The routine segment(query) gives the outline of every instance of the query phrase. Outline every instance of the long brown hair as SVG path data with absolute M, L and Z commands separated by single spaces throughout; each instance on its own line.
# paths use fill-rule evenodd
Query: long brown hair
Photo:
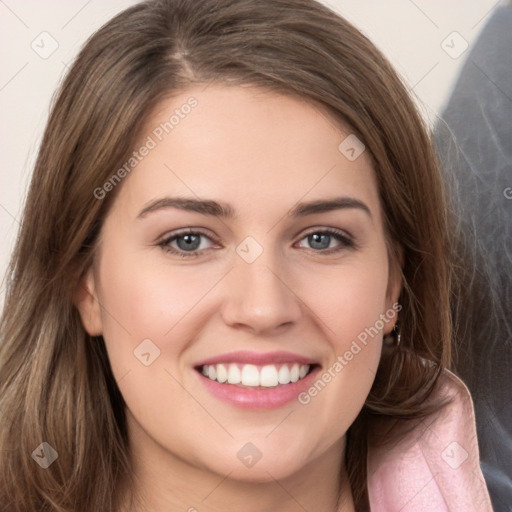
M 357 509 L 367 504 L 366 467 L 367 431 L 377 418 L 418 419 L 430 411 L 425 404 L 443 367 L 449 366 L 451 330 L 449 306 L 450 267 L 449 230 L 445 200 L 435 158 L 426 130 L 405 88 L 385 58 L 364 35 L 324 5 L 308 0 L 166 0 L 143 2 L 120 13 L 90 38 L 67 74 L 54 103 L 37 160 L 8 277 L 6 302 L 1 326 L 0 425 L 0 502 L 10 511 L 118 511 L 120 483 L 131 479 L 123 400 L 112 374 L 102 338 L 87 335 L 73 301 L 79 280 L 92 261 L 95 244 L 105 216 L 120 186 L 100 200 L 94 194 L 126 161 L 149 113 L 163 100 L 195 83 L 249 84 L 311 100 L 325 107 L 333 119 L 352 129 L 371 156 L 378 181 L 392 268 L 402 276 L 399 349 L 385 350 L 373 388 L 359 417 L 349 431 L 346 463 Z M 30 455 L 43 440 L 58 451 L 58 460 L 45 470 L 37 468 Z

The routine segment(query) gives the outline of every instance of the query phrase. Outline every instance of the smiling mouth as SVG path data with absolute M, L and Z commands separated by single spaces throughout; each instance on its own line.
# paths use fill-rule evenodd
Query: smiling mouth
M 209 379 L 216 382 L 223 384 L 246 388 L 263 389 L 269 389 L 276 388 L 300 381 L 310 374 L 315 364 L 303 364 L 295 362 L 288 363 L 260 365 L 232 363 L 225 363 L 196 366 L 196 370 Z

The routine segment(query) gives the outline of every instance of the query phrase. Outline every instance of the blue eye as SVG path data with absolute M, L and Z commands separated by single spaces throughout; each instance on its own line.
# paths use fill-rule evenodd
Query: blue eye
M 175 254 L 181 257 L 190 257 L 199 256 L 204 247 L 201 247 L 201 237 L 211 240 L 209 236 L 200 231 L 187 230 L 174 234 L 157 244 L 170 253 Z M 170 244 L 176 242 L 177 248 Z
M 201 239 L 206 239 L 212 242 L 212 237 L 201 231 L 195 231 L 189 229 L 171 235 L 160 242 L 157 245 L 167 252 L 184 258 L 200 256 L 209 246 L 205 247 Z M 357 247 L 354 240 L 348 235 L 342 231 L 331 229 L 317 229 L 304 236 L 300 241 L 307 240 L 310 247 L 314 252 L 325 254 L 330 254 Z M 333 239 L 339 243 L 335 246 L 330 246 Z M 300 247 L 305 247 L 301 244 Z
M 347 248 L 354 248 L 356 243 L 347 235 L 344 232 L 332 229 L 324 229 L 320 230 L 312 231 L 305 236 L 302 240 L 307 240 L 311 248 L 320 250 L 314 252 L 332 253 L 340 251 Z M 333 239 L 339 242 L 338 246 L 334 247 L 330 245 Z

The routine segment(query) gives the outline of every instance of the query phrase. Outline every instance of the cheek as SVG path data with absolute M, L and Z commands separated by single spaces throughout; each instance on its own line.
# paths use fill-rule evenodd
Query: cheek
M 368 258 L 354 259 L 353 263 L 327 269 L 321 275 L 317 272 L 309 278 L 308 291 L 308 304 L 322 319 L 326 335 L 330 340 L 332 346 L 338 354 L 344 352 L 351 341 L 357 338 L 359 334 L 375 325 L 381 314 L 385 312 L 386 300 L 388 267 L 385 251 L 379 251 L 375 255 Z M 378 322 L 377 327 L 382 331 L 382 323 Z
M 155 432 L 166 432 L 166 442 L 173 443 L 174 436 L 197 435 L 195 431 L 204 421 L 204 411 L 192 401 L 186 390 L 178 383 L 184 380 L 180 363 L 182 353 L 200 330 L 199 302 L 220 278 L 210 272 L 199 273 L 188 268 L 156 263 L 142 254 L 132 254 L 118 260 L 106 256 L 102 258 L 100 270 L 103 334 L 113 374 L 130 412 L 143 425 L 148 417 L 153 424 L 147 428 Z M 188 411 L 191 425 L 181 429 L 173 423 L 168 414 L 162 414 L 163 407 L 169 407 L 171 415 L 177 410 Z
M 317 283 L 316 291 L 308 295 L 309 299 L 308 306 L 322 319 L 323 333 L 330 345 L 331 358 L 322 369 L 315 384 L 309 388 L 300 401 L 317 420 L 317 424 L 336 425 L 332 432 L 333 439 L 345 432 L 356 417 L 362 407 L 371 388 L 381 356 L 383 322 L 380 316 L 386 312 L 386 299 L 388 267 L 385 247 L 367 258 L 357 260 L 351 265 L 341 266 L 337 269 L 329 268 L 328 275 L 311 277 L 311 285 Z
M 116 320 L 135 336 L 145 336 L 154 335 L 160 338 L 173 328 L 175 324 L 187 315 L 215 283 L 219 278 L 215 269 L 205 266 L 197 267 L 166 262 L 160 248 L 154 248 L 127 255 L 120 259 L 104 257 L 100 268 L 101 296 L 108 311 L 104 320 L 109 324 Z M 115 319 L 109 317 L 109 311 Z
M 105 340 L 113 368 L 117 368 L 117 372 L 122 374 L 130 369 L 137 361 L 135 357 L 139 346 L 143 341 L 149 339 L 154 344 L 153 351 L 169 357 L 168 361 L 175 361 L 193 335 L 188 319 L 201 309 L 196 306 L 218 280 L 218 276 L 211 273 L 194 271 L 192 266 L 172 267 L 141 254 L 134 254 L 118 259 L 110 258 L 106 254 L 102 259 L 99 270 L 101 286 L 100 295 L 102 310 L 103 336 Z M 196 322 L 197 330 L 200 322 Z M 145 343 L 151 348 L 152 344 Z

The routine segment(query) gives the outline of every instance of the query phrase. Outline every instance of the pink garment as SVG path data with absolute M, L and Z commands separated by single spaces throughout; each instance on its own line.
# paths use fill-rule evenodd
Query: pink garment
M 397 444 L 387 448 L 372 451 L 368 457 L 368 489 L 371 512 L 493 512 L 486 485 L 479 464 L 479 458 L 474 411 L 471 396 L 466 386 L 452 372 L 446 371 L 440 377 L 436 393 L 453 397 L 453 402 L 438 412 L 423 420 Z

